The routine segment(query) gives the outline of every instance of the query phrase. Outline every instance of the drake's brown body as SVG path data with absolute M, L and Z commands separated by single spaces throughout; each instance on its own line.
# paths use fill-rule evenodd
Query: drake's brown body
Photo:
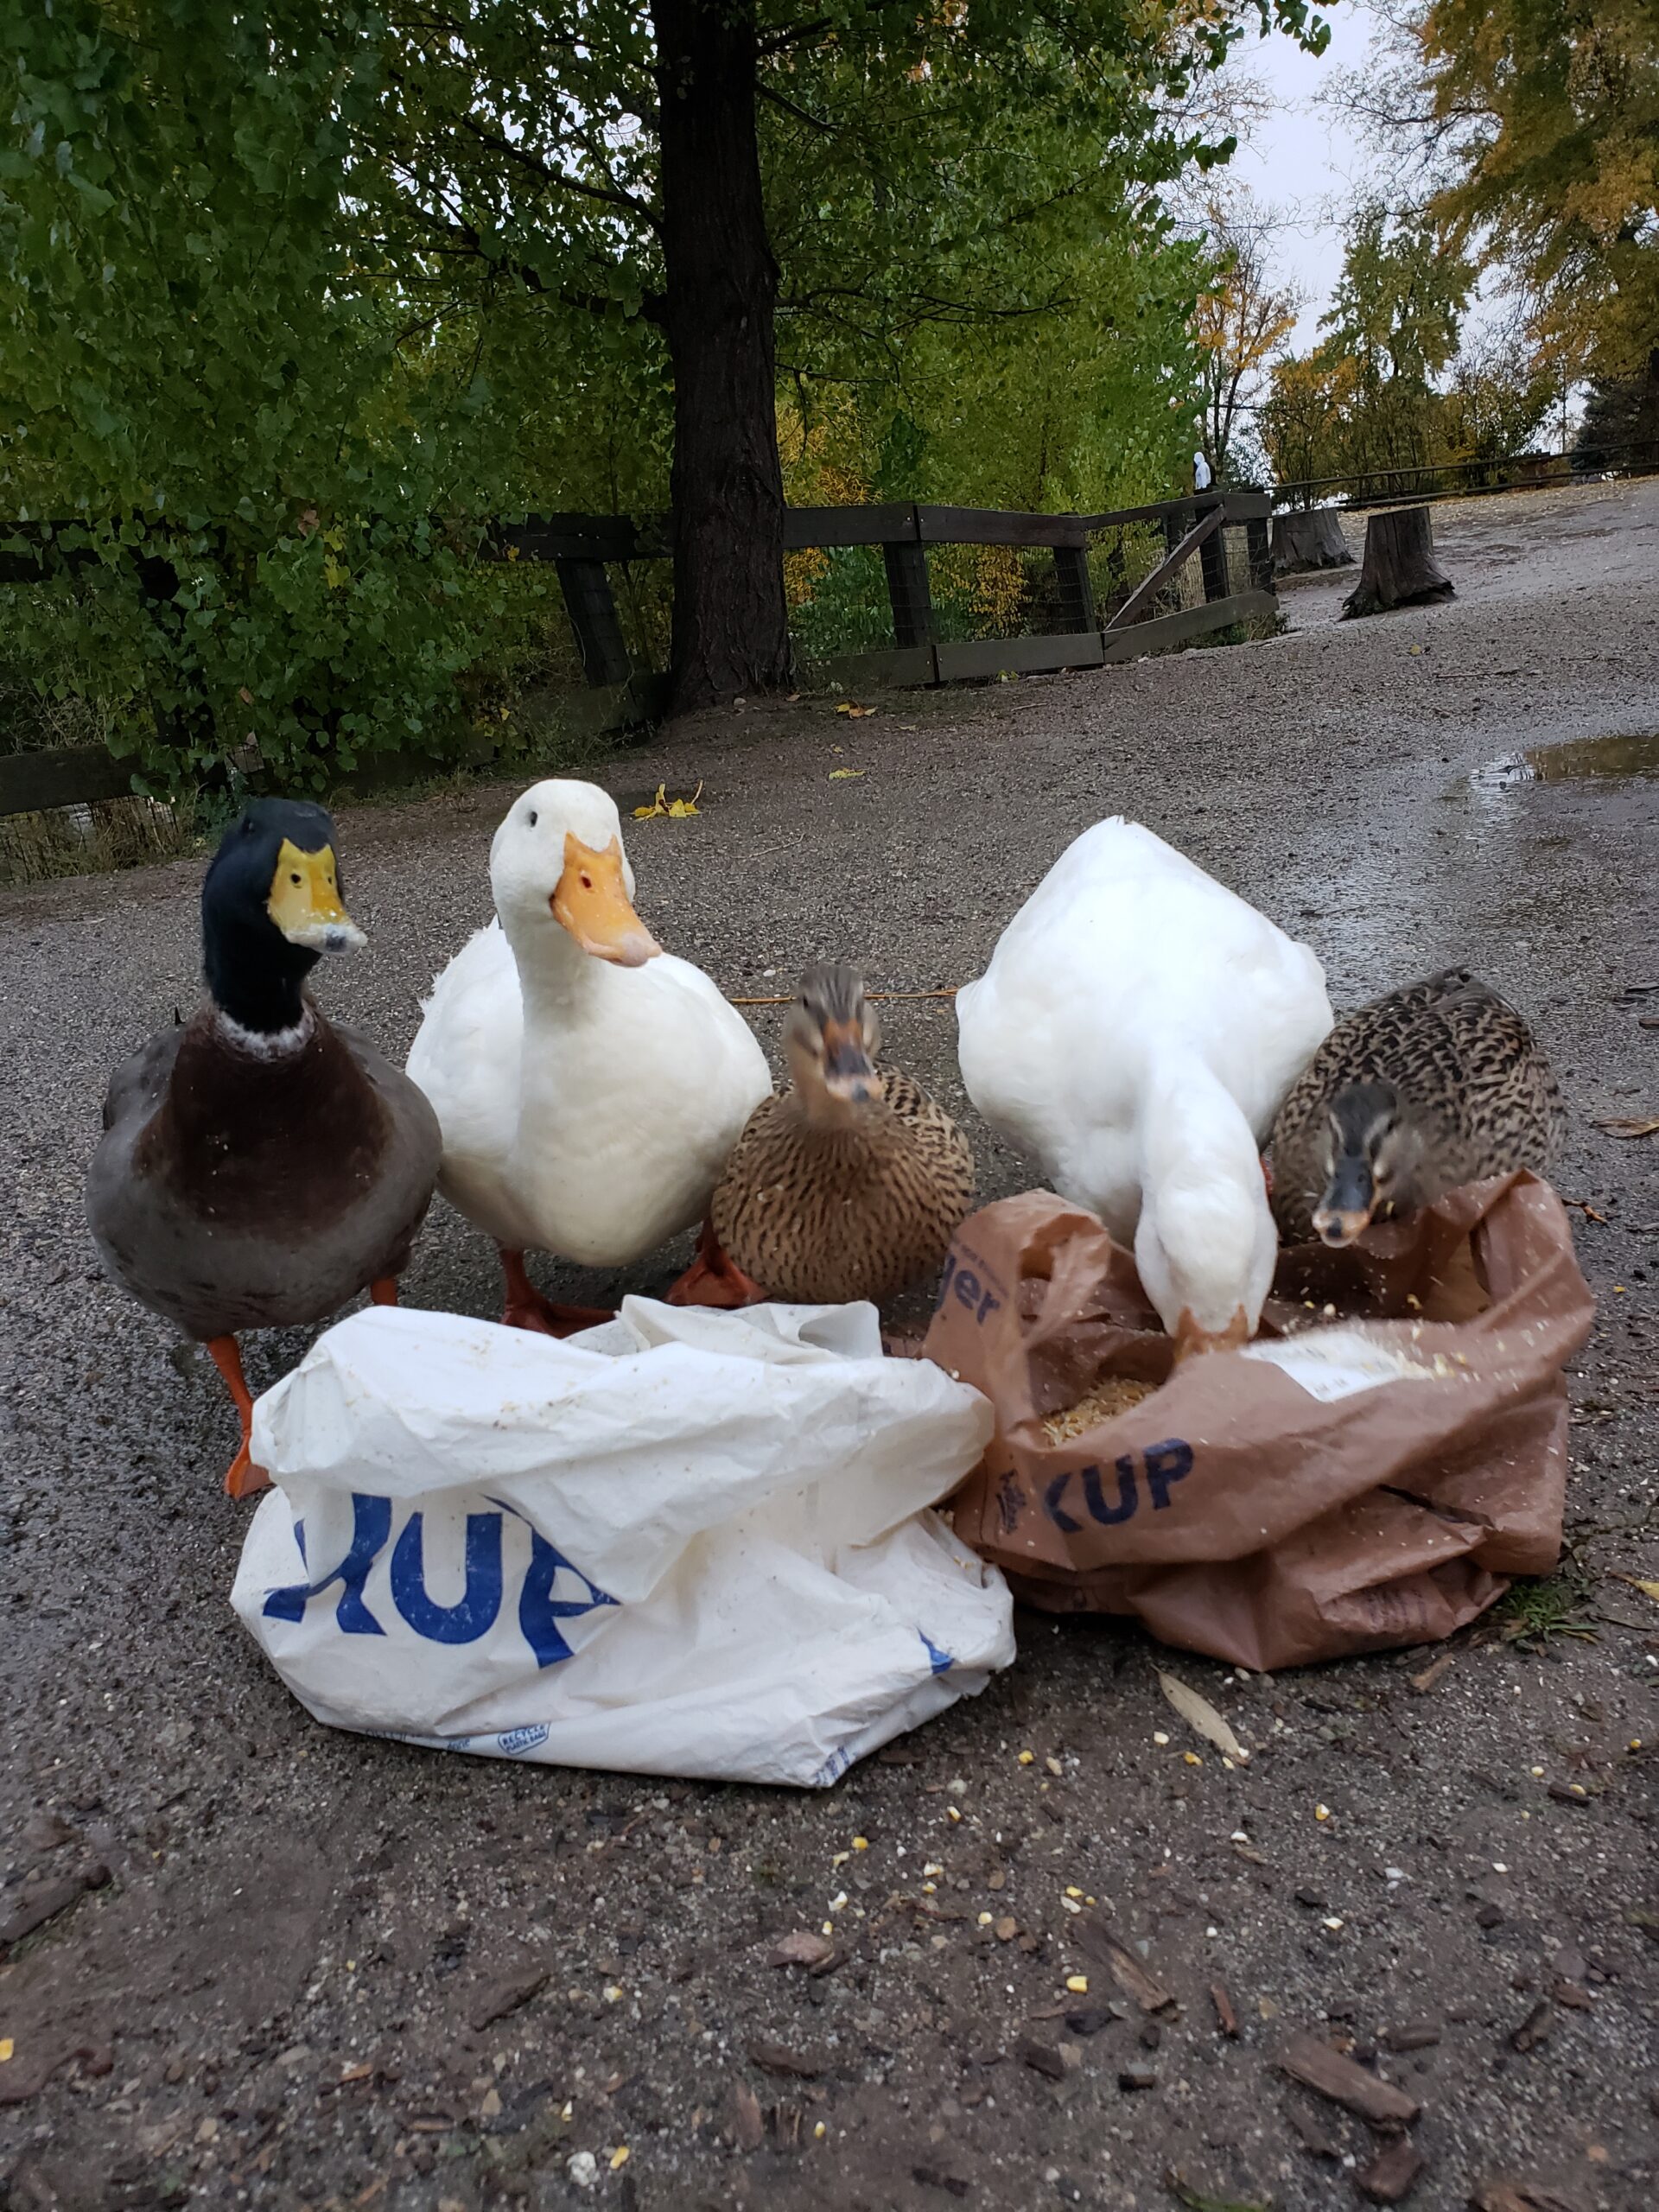
M 1270 1138 L 1274 1212 L 1287 1243 L 1309 1239 L 1329 1168 L 1326 1151 L 1331 1102 L 1349 1085 L 1381 1082 L 1393 1087 L 1414 1141 L 1413 1172 L 1376 1209 L 1376 1218 L 1410 1213 L 1469 1181 L 1522 1168 L 1548 1171 L 1558 1134 L 1561 1103 L 1553 1072 L 1524 1016 L 1470 971 L 1452 969 L 1392 992 L 1338 1020 L 1280 1108 Z
M 881 1098 L 859 1107 L 842 1126 L 824 1126 L 812 1119 L 798 1089 L 761 1102 L 741 1136 L 712 1202 L 711 1223 L 721 1249 L 767 1295 L 791 1302 L 829 1303 L 867 1299 L 879 1303 L 942 1265 L 952 1236 L 972 1204 L 976 1172 L 971 1150 L 952 1122 L 912 1077 L 880 1065 Z
M 442 1146 L 437 1120 L 423 1093 L 353 1030 L 331 1025 L 308 1002 L 304 1040 L 287 1053 L 249 1048 L 209 1003 L 186 1026 L 154 1038 L 113 1075 L 104 1109 L 104 1135 L 88 1173 L 88 1221 L 109 1271 L 137 1298 L 201 1341 L 256 1327 L 305 1325 L 325 1319 L 372 1282 L 401 1272 L 431 1198 Z

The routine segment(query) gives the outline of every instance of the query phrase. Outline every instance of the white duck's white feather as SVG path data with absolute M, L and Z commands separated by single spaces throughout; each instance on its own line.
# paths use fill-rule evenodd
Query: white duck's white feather
M 982 1115 L 1014 1146 L 1034 1158 L 1058 1193 L 1096 1211 L 1121 1242 L 1133 1239 L 1147 1293 L 1173 1331 L 1184 1307 L 1205 1331 L 1224 1330 L 1242 1305 L 1255 1328 L 1277 1249 L 1260 1165 L 1260 1149 L 1281 1100 L 1332 1024 L 1319 959 L 1145 827 L 1116 817 L 1088 830 L 1066 850 L 1003 933 L 983 977 L 958 992 L 959 1057 L 965 1086 Z
M 701 969 L 665 952 L 636 968 L 620 967 L 584 951 L 551 915 L 550 899 L 561 875 L 567 830 L 598 851 L 621 835 L 615 804 L 595 786 L 552 779 L 522 795 L 498 831 L 491 858 L 499 918 L 473 937 L 435 981 L 407 1067 L 436 1109 L 445 1140 L 440 1187 L 461 1211 L 506 1248 L 546 1249 L 585 1265 L 623 1266 L 701 1220 L 733 1145 L 771 1083 L 765 1056 L 747 1023 Z

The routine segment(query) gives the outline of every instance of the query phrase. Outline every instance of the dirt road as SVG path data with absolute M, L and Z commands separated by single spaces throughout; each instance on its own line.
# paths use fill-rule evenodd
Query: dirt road
M 1275 2070 L 1292 2033 L 1342 2031 L 1418 2103 L 1416 2212 L 1453 2212 L 1497 2175 L 1558 2193 L 1480 2202 L 1633 2212 L 1659 2199 L 1653 1815 L 1659 1605 L 1618 1576 L 1658 1575 L 1659 1142 L 1604 1135 L 1596 1119 L 1659 1115 L 1654 780 L 1628 772 L 1529 780 L 1528 749 L 1659 731 L 1659 483 L 1490 500 L 1436 512 L 1455 604 L 1338 626 L 1339 581 L 1292 586 L 1286 637 L 1070 677 L 890 699 L 855 724 L 826 701 L 710 718 L 608 772 L 615 790 L 708 783 L 697 820 L 638 823 L 630 839 L 646 920 L 736 995 L 785 991 L 810 956 L 862 956 L 875 985 L 921 990 L 974 975 L 1013 909 L 1075 830 L 1114 810 L 1144 819 L 1318 948 L 1339 1004 L 1434 965 L 1467 962 L 1532 1009 L 1559 1068 L 1573 1122 L 1562 1177 L 1602 1316 L 1573 1382 L 1573 1579 L 1528 1605 L 1539 1641 L 1465 1634 L 1429 1682 L 1422 1652 L 1252 1681 L 1197 1659 L 1173 1662 L 1259 1751 L 1247 1772 L 1187 1764 L 1138 1634 L 1022 1617 L 1020 1663 L 985 1694 L 814 1798 L 474 1762 L 322 1732 L 289 1700 L 232 1618 L 227 1598 L 245 1516 L 218 1489 L 234 1432 L 217 1376 L 99 1278 L 79 1207 L 106 1071 L 197 992 L 196 863 L 4 897 L 4 1680 L 0 1767 L 6 1915 L 61 1904 L 0 1968 L 0 2201 L 31 2211 L 181 2205 L 466 2212 L 489 2206 L 969 2208 L 1357 2207 L 1386 2139 Z M 341 818 L 353 904 L 372 949 L 324 977 L 327 1004 L 402 1053 L 428 977 L 488 910 L 486 849 L 506 791 Z M 1069 1886 L 1098 1897 L 1179 2005 L 1154 2018 L 1127 2000 L 1088 2035 L 1062 2018 Z M 483 1240 L 440 1207 L 404 1285 L 411 1303 L 493 1312 L 499 1284 Z M 961 1109 L 948 1001 L 891 1007 L 890 1049 Z M 764 1962 L 780 1933 L 816 1925 L 842 1886 L 861 1933 L 846 1965 L 817 1979 Z M 941 1865 L 931 1917 L 882 1911 L 921 1857 Z M 970 1120 L 988 1196 L 1029 1179 Z M 270 1380 L 302 1345 L 256 1344 L 255 1378 Z M 589 1301 L 619 1284 L 546 1275 Z

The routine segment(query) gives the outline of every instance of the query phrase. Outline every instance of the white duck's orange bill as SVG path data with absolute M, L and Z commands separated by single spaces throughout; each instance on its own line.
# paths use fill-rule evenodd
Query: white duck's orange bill
M 555 918 L 588 954 L 625 967 L 639 967 L 662 950 L 634 911 L 625 884 L 620 843 L 615 837 L 603 851 L 588 847 L 572 833 L 566 833 L 564 870 L 550 902 Z

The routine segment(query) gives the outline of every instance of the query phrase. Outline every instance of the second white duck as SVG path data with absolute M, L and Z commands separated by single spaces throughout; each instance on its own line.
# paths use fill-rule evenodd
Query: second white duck
M 1000 938 L 985 976 L 958 993 L 959 1057 L 965 1085 L 979 1112 L 1011 1143 L 1035 1159 L 1058 1194 L 1091 1209 L 1122 1243 L 1132 1240 L 1141 1282 L 1181 1353 L 1241 1344 L 1255 1332 L 1279 1249 L 1260 1156 L 1278 1105 L 1332 1025 L 1322 968 L 1316 957 L 1145 827 L 1116 817 L 1084 832 L 1062 855 Z
M 506 1322 L 554 1332 L 596 1317 L 552 1305 L 528 1282 L 523 1254 L 538 1249 L 591 1267 L 629 1265 L 701 1220 L 734 1143 L 771 1085 L 766 1058 L 745 1020 L 701 969 L 662 950 L 633 910 L 634 878 L 623 849 L 618 807 L 604 791 L 584 782 L 550 779 L 524 791 L 499 825 L 492 845 L 490 873 L 498 918 L 473 937 L 435 981 L 407 1067 L 437 1112 L 445 1141 L 439 1188 L 499 1244 L 507 1281 Z

